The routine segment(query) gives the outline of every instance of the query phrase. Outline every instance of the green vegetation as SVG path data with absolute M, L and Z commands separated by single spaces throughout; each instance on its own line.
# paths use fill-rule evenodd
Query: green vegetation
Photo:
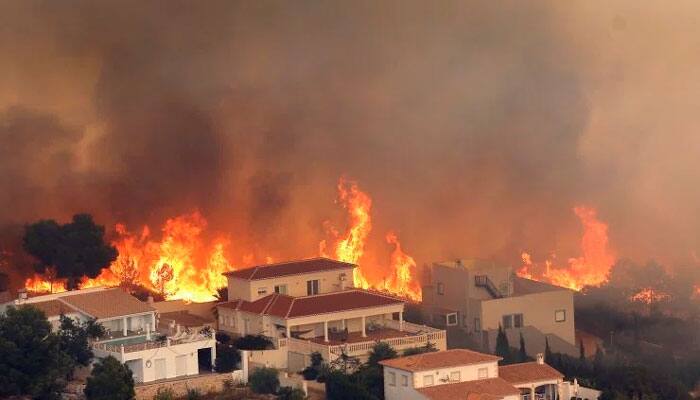
M 403 355 L 403 356 L 407 356 L 432 352 L 438 351 L 438 350 L 434 343 L 428 341 L 425 346 L 415 347 L 404 350 Z
M 325 378 L 327 398 L 331 400 L 359 399 L 364 400 L 384 400 L 384 386 L 383 369 L 379 363 L 380 361 L 397 357 L 397 353 L 392 347 L 385 343 L 380 342 L 375 344 L 369 356 L 367 363 L 360 365 L 358 361 L 354 364 L 357 366 L 351 369 L 341 367 L 352 363 L 346 360 L 343 364 L 337 364 L 331 363 L 331 370 L 327 373 Z
M 285 387 L 281 387 L 277 394 L 277 400 L 304 400 L 306 397 L 303 390 L 297 388 Z
M 237 348 L 241 350 L 262 350 L 273 349 L 274 347 L 273 343 L 265 336 L 261 335 L 248 335 L 238 338 L 233 341 L 233 345 Z
M 134 382 L 131 370 L 112 356 L 109 356 L 95 363 L 91 374 L 88 378 L 84 392 L 87 400 L 129 400 L 133 399 L 135 395 L 134 388 Z M 158 400 L 166 400 L 161 398 Z
M 73 217 L 72 222 L 62 225 L 53 220 L 41 220 L 26 227 L 23 239 L 23 246 L 25 251 L 37 259 L 36 270 L 40 273 L 50 272 L 55 278 L 63 278 L 67 280 L 68 290 L 77 288 L 80 280 L 83 276 L 94 278 L 98 276 L 102 269 L 106 267 L 118 257 L 117 249 L 104 241 L 104 226 L 95 224 L 91 215 L 87 214 L 78 214 Z
M 259 394 L 276 394 L 280 385 L 277 369 L 263 367 L 255 369 L 250 375 L 248 383 L 252 391 Z
M 218 372 L 231 372 L 237 368 L 241 360 L 241 354 L 237 348 L 231 344 L 217 343 L 216 350 L 215 371 Z

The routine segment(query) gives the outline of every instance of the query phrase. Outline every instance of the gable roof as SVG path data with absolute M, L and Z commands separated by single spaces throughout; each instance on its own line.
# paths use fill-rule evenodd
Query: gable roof
M 251 281 L 275 278 L 285 276 L 335 270 L 356 268 L 355 264 L 338 261 L 327 258 L 320 257 L 311 259 L 291 261 L 273 264 L 262 265 L 224 273 L 223 275 Z
M 103 290 L 81 293 L 72 294 L 60 297 L 59 299 L 78 310 L 98 319 L 109 318 L 155 311 L 155 309 L 146 303 L 141 301 L 119 288 L 112 288 Z
M 444 351 L 426 353 L 403 357 L 380 361 L 382 365 L 411 372 L 415 372 L 440 368 L 445 368 L 491 362 L 497 362 L 503 358 L 494 355 L 481 353 L 475 351 L 464 349 L 452 349 Z
M 283 318 L 297 318 L 314 315 L 359 309 L 404 304 L 405 301 L 392 296 L 367 291 L 360 289 L 352 289 L 343 291 L 300 297 L 296 297 L 275 293 L 251 302 L 240 299 L 218 305 L 218 306 L 256 314 L 277 316 Z
M 546 380 L 554 380 L 563 378 L 563 374 L 557 370 L 546 364 L 540 364 L 536 362 L 528 362 L 499 367 L 499 376 L 512 384 L 520 384 L 532 382 L 536 382 Z
M 461 400 L 467 400 L 478 399 L 485 400 L 500 399 L 506 396 L 519 395 L 520 391 L 511 384 L 499 377 L 491 378 L 438 385 L 415 389 L 429 399 L 444 400 L 442 399 Z
M 38 309 L 44 313 L 47 318 L 59 316 L 77 312 L 77 310 L 69 305 L 59 300 L 50 300 L 46 301 L 31 303 L 27 303 L 26 306 L 34 307 Z

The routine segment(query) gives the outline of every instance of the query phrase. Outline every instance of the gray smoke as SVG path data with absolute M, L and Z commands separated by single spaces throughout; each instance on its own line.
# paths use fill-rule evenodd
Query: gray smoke
M 698 200 L 700 135 L 695 134 L 698 66 L 696 3 L 581 2 L 401 1 L 320 2 L 176 1 L 4 1 L 0 6 L 0 222 L 8 226 L 46 217 L 66 219 L 76 211 L 92 212 L 103 223 L 158 224 L 169 217 L 199 208 L 214 230 L 230 232 L 235 246 L 282 258 L 314 255 L 327 218 L 342 226 L 342 213 L 333 202 L 336 181 L 342 174 L 356 179 L 374 199 L 373 251 L 388 252 L 383 236 L 389 228 L 398 231 L 405 250 L 423 262 L 471 255 L 516 260 L 522 249 L 541 256 L 556 251 L 562 259 L 579 254 L 580 227 L 571 207 L 580 204 L 593 205 L 610 225 L 611 241 L 618 254 L 638 259 L 685 263 L 700 246 Z

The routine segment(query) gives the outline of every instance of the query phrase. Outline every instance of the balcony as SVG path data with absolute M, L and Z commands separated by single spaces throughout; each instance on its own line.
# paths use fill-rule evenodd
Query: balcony
M 433 344 L 440 350 L 446 350 L 446 335 L 445 331 L 421 325 L 403 322 L 403 331 L 398 320 L 384 320 L 381 324 L 367 330 L 364 337 L 361 332 L 349 332 L 342 337 L 331 334 L 326 342 L 324 336 L 307 339 L 300 339 L 292 338 L 279 340 L 278 344 L 288 346 L 290 351 L 308 354 L 315 352 L 321 353 L 326 360 L 331 360 L 344 352 L 348 355 L 355 357 L 366 357 L 373 347 L 378 341 L 386 343 L 399 352 L 409 348 L 425 346 L 429 342 Z
M 214 334 L 195 333 L 197 334 L 183 334 L 165 338 L 164 340 L 159 340 L 155 338 L 149 338 L 145 335 L 137 336 L 131 336 L 120 339 L 104 341 L 100 341 L 92 343 L 92 349 L 109 353 L 122 354 L 136 352 L 165 347 L 170 347 L 188 343 L 212 340 Z

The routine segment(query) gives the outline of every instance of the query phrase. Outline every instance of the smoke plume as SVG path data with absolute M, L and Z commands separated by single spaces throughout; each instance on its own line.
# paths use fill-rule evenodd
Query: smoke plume
M 700 135 L 695 134 L 699 70 L 697 3 L 579 2 L 405 1 L 301 2 L 249 1 L 2 1 L 0 21 L 0 226 L 16 227 L 39 218 L 66 219 L 75 212 L 92 212 L 100 223 L 161 224 L 165 218 L 199 209 L 214 230 L 230 233 L 232 245 L 281 258 L 314 255 L 326 220 L 343 218 L 333 200 L 338 176 L 354 177 L 373 198 L 375 235 L 371 247 L 390 253 L 383 234 L 391 228 L 400 234 L 403 248 L 421 262 L 472 256 L 493 257 L 516 262 L 524 248 L 536 255 L 577 256 L 581 230 L 572 208 L 580 203 L 593 207 L 610 226 L 610 241 L 621 256 L 672 263 L 691 262 L 700 245 L 700 188 Z

